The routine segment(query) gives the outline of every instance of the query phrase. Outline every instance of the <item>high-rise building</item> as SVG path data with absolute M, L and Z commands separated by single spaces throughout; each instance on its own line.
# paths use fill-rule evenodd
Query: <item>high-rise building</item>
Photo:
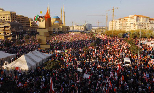
M 37 27 L 36 25 L 38 24 L 35 24 L 35 26 L 36 27 L 32 26 L 32 22 L 34 24 L 31 19 L 25 16 L 21 15 L 16 15 L 16 12 L 10 11 L 5 11 L 4 9 L 0 8 L 0 19 L 5 21 L 8 22 L 14 22 L 15 21 L 21 23 L 22 27 L 23 25 L 23 30 L 28 31 L 32 30 L 30 29 Z
M 16 12 L 10 11 L 5 11 L 4 9 L 0 8 L 0 19 L 7 21 L 12 22 L 16 20 Z
M 12 40 L 15 39 L 19 39 L 24 36 L 21 35 L 23 35 L 22 32 L 23 34 L 23 29 L 22 25 L 18 22 L 13 21 L 15 22 L 9 22 L 1 19 L 0 22 L 0 39 L 5 40 L 3 39 L 7 40 L 6 39 Z
M 29 18 L 22 15 L 16 15 L 16 21 L 22 24 L 24 30 L 26 31 L 30 30 L 30 19 Z
M 138 15 L 129 15 L 128 17 L 120 18 L 116 20 L 110 21 L 109 24 L 109 30 L 119 30 L 128 31 L 142 29 L 149 30 L 154 28 L 154 18 L 146 17 L 148 16 Z

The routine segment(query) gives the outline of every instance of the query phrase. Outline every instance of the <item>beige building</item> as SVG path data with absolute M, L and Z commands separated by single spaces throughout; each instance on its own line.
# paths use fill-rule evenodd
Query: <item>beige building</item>
M 31 21 L 34 19 L 31 19 L 22 15 L 16 15 L 16 12 L 8 11 L 3 10 L 5 9 L 0 8 L 0 19 L 8 22 L 12 22 L 16 21 L 22 24 L 24 30 L 26 31 L 30 31 L 31 29 L 35 29 L 36 31 L 37 27 L 37 25 L 38 24 L 34 23 L 34 21 Z
M 27 31 L 30 29 L 30 19 L 29 18 L 22 15 L 16 15 L 16 21 L 22 24 L 24 30 Z
M 86 23 L 83 25 L 76 25 L 76 24 L 72 26 L 70 26 L 70 31 L 91 31 L 92 27 L 92 24 L 88 24 Z
M 57 17 L 59 16 L 54 16 L 52 19 L 50 15 L 50 10 L 48 6 L 46 14 L 43 16 L 39 16 L 38 21 L 39 21 L 39 25 L 37 31 L 39 34 L 35 37 L 39 40 L 40 46 L 42 49 L 50 48 L 50 45 L 48 45 L 47 46 L 46 41 L 51 40 L 52 34 L 62 33 L 66 33 L 69 29 L 69 26 L 65 26 L 65 15 L 64 6 L 63 8 L 63 12 L 61 8 L 61 18 Z
M 138 15 L 129 15 L 128 17 L 120 18 L 116 20 L 112 21 L 109 22 L 109 30 L 121 30 L 126 31 L 135 30 L 142 29 L 149 30 L 154 28 L 154 18 L 146 17 L 148 16 Z
M 106 29 L 106 27 L 102 27 L 96 26 L 91 28 L 93 29 L 91 31 L 95 33 L 103 33 Z
M 3 10 L 5 9 L 0 8 L 0 19 L 7 21 L 12 22 L 16 20 L 16 12 L 8 11 Z
M 9 23 L 5 21 L 1 22 L 3 21 L 1 19 L 0 26 L 0 40 L 9 39 L 9 40 L 13 38 L 10 37 L 11 33 L 10 27 L 11 27 Z
M 4 40 L 9 39 L 10 40 L 19 38 L 20 39 L 19 37 L 21 32 L 22 34 L 23 30 L 23 29 L 21 24 L 17 22 L 10 22 L 2 20 L 0 20 L 0 40 L 2 40 L 6 39 Z
M 75 26 L 70 26 L 70 30 L 73 31 L 85 31 L 86 29 L 85 25 L 73 25 Z
M 35 21 L 34 22 L 32 18 L 28 19 L 30 20 L 30 25 L 31 31 L 37 31 L 38 26 Z

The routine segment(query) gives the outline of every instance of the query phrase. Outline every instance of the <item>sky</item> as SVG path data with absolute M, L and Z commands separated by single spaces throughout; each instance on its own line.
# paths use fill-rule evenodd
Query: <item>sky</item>
M 92 24 L 94 26 L 98 26 L 98 21 L 100 22 L 99 25 L 100 26 L 105 26 L 106 24 L 106 17 L 104 16 L 87 16 L 90 15 L 106 15 L 107 12 L 108 14 L 108 21 L 111 21 L 112 19 L 112 8 L 114 7 L 118 7 L 118 9 L 115 9 L 115 17 L 114 19 L 122 18 L 131 15 L 144 15 L 149 17 L 154 18 L 154 11 L 153 13 L 154 5 L 154 0 L 0 0 L 0 8 L 2 8 L 6 11 L 14 11 L 19 15 L 23 15 L 32 18 L 38 14 L 39 15 L 45 15 L 47 8 L 48 4 L 50 8 L 50 13 L 51 17 L 55 16 L 59 16 L 60 18 L 61 9 L 63 6 L 64 5 L 66 25 L 71 26 L 73 21 L 74 24 L 81 25 L 85 23 L 85 21 L 88 23 Z M 42 14 L 40 14 L 40 11 L 42 11 Z

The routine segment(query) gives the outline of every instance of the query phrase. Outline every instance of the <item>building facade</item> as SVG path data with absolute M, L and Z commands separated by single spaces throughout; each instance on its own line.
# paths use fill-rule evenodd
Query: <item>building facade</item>
M 102 26 L 103 27 L 99 26 L 93 26 L 91 31 L 94 33 L 103 33 L 106 29 L 106 27 Z
M 109 24 L 109 30 L 119 30 L 128 31 L 142 29 L 149 30 L 154 28 L 154 18 L 146 17 L 148 16 L 138 15 L 129 15 L 128 17 L 120 18 L 116 20 L 110 21 Z
M 34 19 L 31 19 L 25 16 L 21 15 L 17 15 L 16 12 L 10 11 L 5 11 L 4 9 L 0 8 L 0 20 L 3 20 L 7 22 L 16 22 L 14 21 L 21 23 L 22 27 L 23 25 L 23 30 L 28 31 L 29 31 L 35 28 L 35 31 L 37 29 L 37 25 L 38 24 L 34 23 L 34 21 L 31 21 Z M 33 25 L 35 24 L 35 26 Z
M 8 11 L 3 10 L 5 9 L 0 8 L 0 19 L 5 21 L 12 22 L 16 20 L 16 12 Z
M 87 23 L 83 25 L 76 25 L 70 26 L 70 31 L 91 31 L 92 27 L 92 24 L 87 24 Z
M 22 24 L 24 30 L 27 31 L 30 29 L 30 19 L 29 18 L 22 15 L 16 15 L 16 21 Z
M 73 31 L 85 31 L 86 29 L 85 25 L 73 25 L 75 26 L 70 26 L 70 30 Z
M 0 40 L 12 40 L 21 39 L 23 36 L 22 37 L 23 33 L 23 28 L 21 24 L 17 22 L 10 22 L 2 20 L 0 20 Z
M 46 45 L 48 44 L 46 43 L 49 39 L 50 41 L 53 34 L 64 33 L 68 32 L 69 28 L 69 26 L 66 26 L 65 23 L 65 15 L 64 6 L 62 11 L 62 8 L 61 11 L 61 18 L 57 17 L 59 16 L 53 16 L 51 19 L 50 12 L 49 6 L 48 6 L 46 14 L 43 16 L 38 16 L 40 17 L 36 19 L 39 21 L 39 25 L 37 31 L 37 32 L 40 34 L 36 35 L 36 40 L 37 38 L 40 44 L 40 47 L 43 49 L 50 48 L 50 45 Z

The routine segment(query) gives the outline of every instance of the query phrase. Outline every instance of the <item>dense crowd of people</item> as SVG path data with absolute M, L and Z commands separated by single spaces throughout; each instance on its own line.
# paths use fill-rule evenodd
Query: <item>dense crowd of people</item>
M 39 44 L 37 41 L 38 40 L 31 40 L 31 38 L 27 44 L 25 41 L 26 40 L 21 40 L 17 41 L 21 43 L 18 44 L 10 40 L 2 40 L 0 43 L 0 51 L 5 51 L 6 53 L 15 54 L 17 55 L 17 58 L 21 56 L 22 55 L 34 50 L 39 48 L 40 45 Z
M 46 42 L 51 45 L 51 50 L 53 55 L 50 58 L 51 61 L 60 61 L 63 65 L 59 68 L 54 68 L 50 70 L 44 69 L 44 64 L 38 67 L 34 70 L 30 70 L 25 73 L 21 73 L 19 69 L 18 71 L 15 70 L 7 76 L 5 73 L 5 70 L 1 70 L 0 83 L 0 90 L 4 92 L 9 91 L 15 92 L 15 93 L 19 92 L 32 93 L 30 92 L 41 93 L 47 93 L 52 90 L 52 92 L 59 93 L 99 93 L 119 93 L 117 92 L 124 93 L 132 93 L 137 92 L 142 93 L 143 92 L 154 93 L 154 65 L 151 60 L 154 54 L 153 47 L 149 46 L 150 45 L 141 44 L 140 49 L 141 47 L 140 57 L 138 57 L 138 54 L 133 54 L 130 50 L 131 45 L 126 42 L 123 38 L 112 37 L 108 37 L 105 35 L 96 35 L 94 40 L 87 34 L 61 34 L 61 35 L 53 36 L 53 38 L 49 41 Z M 124 58 L 128 58 L 131 60 L 131 64 L 127 67 L 124 62 Z M 133 41 L 137 46 L 140 40 L 137 39 L 133 39 Z M 92 43 L 96 43 L 98 37 L 100 39 L 99 43 L 95 45 Z M 9 87 L 5 87 L 10 84 L 13 85 Z M 49 82 L 53 81 L 53 84 Z

